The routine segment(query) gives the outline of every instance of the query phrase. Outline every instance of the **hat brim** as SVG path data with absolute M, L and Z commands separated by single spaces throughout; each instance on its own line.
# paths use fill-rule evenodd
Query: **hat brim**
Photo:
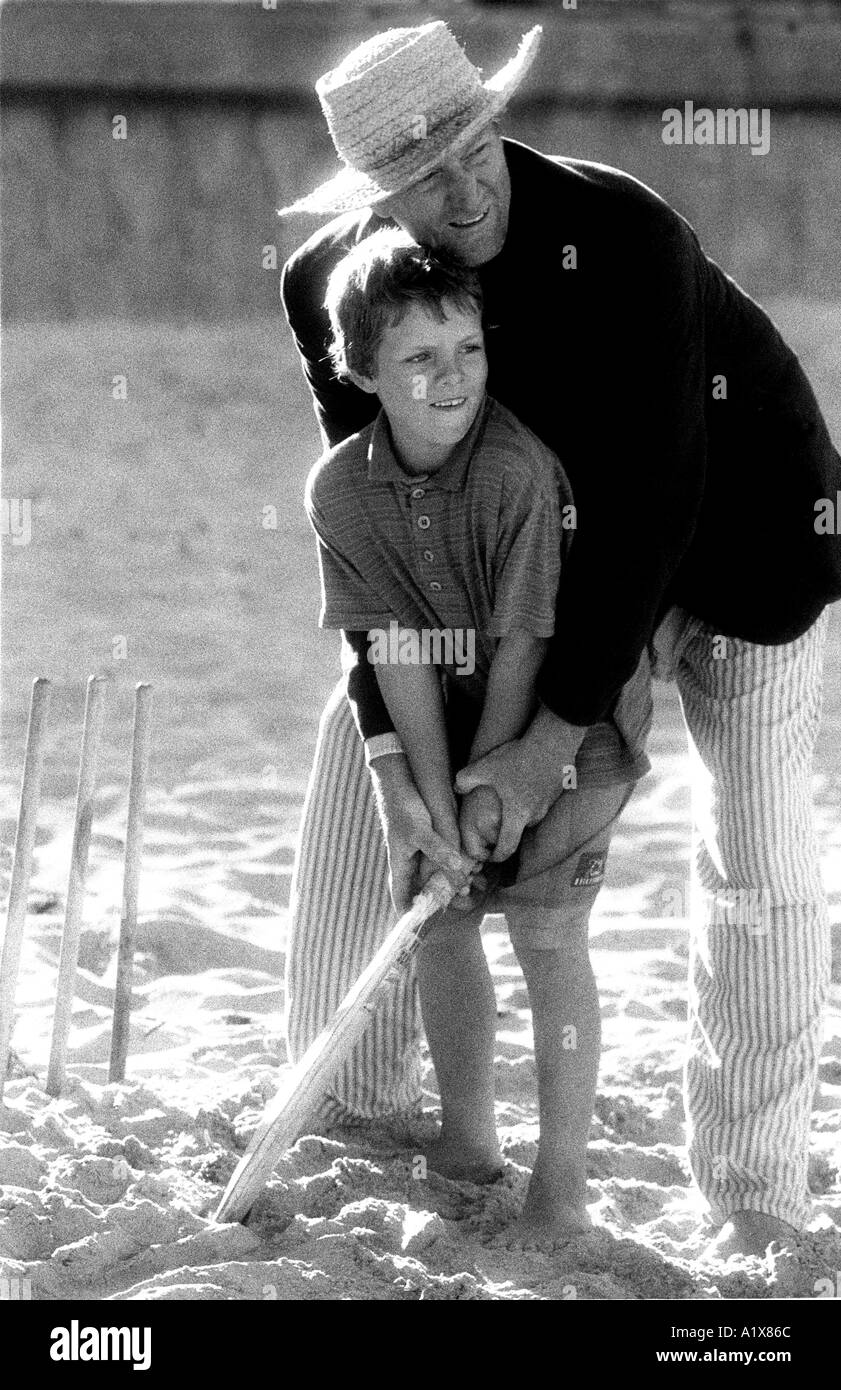
M 537 25 L 525 34 L 514 57 L 488 81 L 481 84 L 475 102 L 455 120 L 449 123 L 440 134 L 430 158 L 421 165 L 412 169 L 409 175 L 387 186 L 365 173 L 346 167 L 311 193 L 277 212 L 282 216 L 303 213 L 321 215 L 345 213 L 375 206 L 389 198 L 403 192 L 435 169 L 443 157 L 469 142 L 476 132 L 500 114 L 524 79 L 535 58 L 542 33 L 542 26 Z

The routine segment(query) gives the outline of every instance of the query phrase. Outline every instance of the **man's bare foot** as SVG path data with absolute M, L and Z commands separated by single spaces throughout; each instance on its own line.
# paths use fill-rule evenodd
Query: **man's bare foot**
M 702 1258 L 724 1261 L 737 1254 L 763 1257 L 769 1244 L 774 1241 L 786 1245 L 798 1236 L 798 1232 L 794 1226 L 772 1215 L 745 1210 L 734 1212 L 706 1249 Z
M 523 1211 L 517 1221 L 496 1236 L 492 1243 L 495 1247 L 516 1250 L 551 1251 L 592 1230 L 592 1223 L 583 1200 L 570 1198 L 570 1185 L 557 1173 L 544 1174 L 538 1159 L 530 1182 Z
M 494 1182 L 505 1172 L 501 1155 L 497 1148 L 472 1148 L 462 1144 L 457 1144 L 444 1138 L 440 1138 L 425 1145 L 424 1152 L 429 1167 L 438 1174 L 455 1180 L 466 1181 L 481 1185 Z

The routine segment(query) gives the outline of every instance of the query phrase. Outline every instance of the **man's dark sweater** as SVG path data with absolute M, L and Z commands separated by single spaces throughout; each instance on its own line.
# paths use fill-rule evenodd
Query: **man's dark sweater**
M 841 597 L 841 536 L 815 533 L 816 503 L 841 491 L 841 464 L 804 371 L 764 311 L 705 255 L 691 226 L 648 187 L 620 171 L 584 161 L 550 158 L 508 139 L 503 141 L 513 192 L 507 240 L 499 255 L 479 269 L 484 294 L 489 392 L 516 414 L 559 456 L 572 485 L 579 523 L 558 591 L 556 634 L 541 675 L 540 694 L 548 706 L 569 722 L 586 726 L 606 717 L 666 608 L 677 603 L 712 625 L 716 632 L 768 645 L 791 641 L 810 626 L 827 603 Z M 325 347 L 329 326 L 323 303 L 328 274 L 347 249 L 382 224 L 368 211 L 339 217 L 310 238 L 283 267 L 282 298 L 310 385 L 323 438 L 332 445 L 367 425 L 378 409 L 378 399 L 332 377 Z M 359 658 L 349 683 L 361 731 L 367 737 L 391 727 L 359 634 L 348 635 Z

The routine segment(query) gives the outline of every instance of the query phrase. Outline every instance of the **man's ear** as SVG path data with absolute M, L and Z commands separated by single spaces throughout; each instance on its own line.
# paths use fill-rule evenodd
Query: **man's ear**
M 365 392 L 369 394 L 376 394 L 377 386 L 374 379 L 348 368 L 347 374 L 352 383 Z

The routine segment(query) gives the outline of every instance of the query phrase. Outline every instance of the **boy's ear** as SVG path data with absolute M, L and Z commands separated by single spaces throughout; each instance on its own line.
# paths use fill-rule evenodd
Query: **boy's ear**
M 359 373 L 348 367 L 347 374 L 350 380 L 360 389 L 369 394 L 376 394 L 377 386 L 374 379 Z

